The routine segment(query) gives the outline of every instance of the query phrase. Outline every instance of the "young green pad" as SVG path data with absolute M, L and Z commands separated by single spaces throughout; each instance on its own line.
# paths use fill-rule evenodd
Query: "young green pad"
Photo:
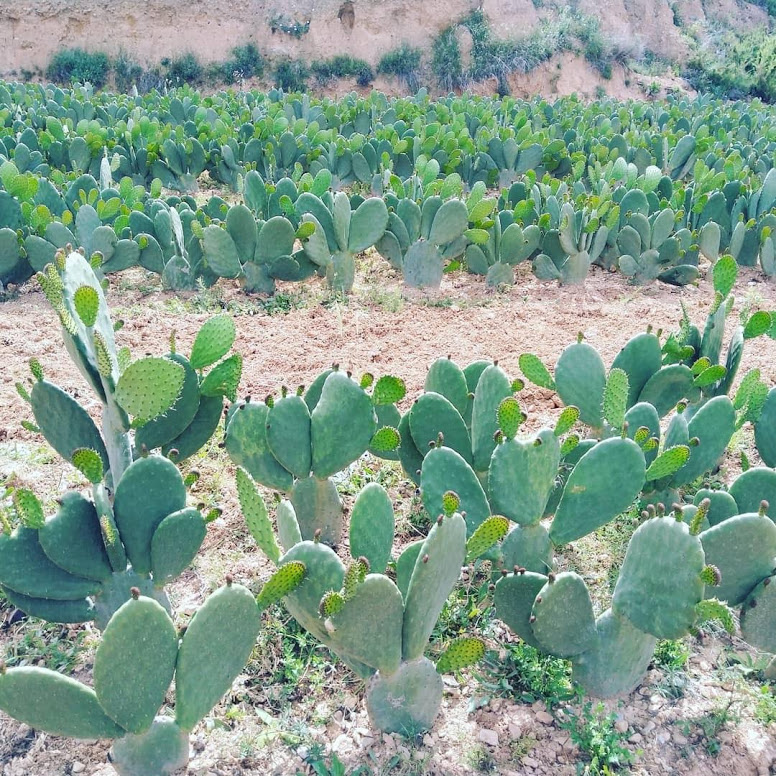
M 503 399 L 512 395 L 512 387 L 508 377 L 500 367 L 494 364 L 485 369 L 481 374 L 478 381 L 472 408 L 471 435 L 472 443 L 473 467 L 476 472 L 485 472 L 490 464 L 491 456 L 496 445 L 494 436 L 498 429 L 497 409 Z
M 628 391 L 627 408 L 631 407 L 636 403 L 641 392 L 648 381 L 662 366 L 662 358 L 660 341 L 654 333 L 642 333 L 630 339 L 617 355 L 612 363 L 612 369 L 621 369 L 625 371 L 628 377 Z
M 46 521 L 38 533 L 40 544 L 46 555 L 58 566 L 71 574 L 103 582 L 110 576 L 113 570 L 110 564 L 101 535 L 98 517 L 94 504 L 77 492 L 68 492 L 63 495 L 57 513 Z
M 195 614 L 188 626 L 181 642 L 176 671 L 176 721 L 183 730 L 189 731 L 206 715 L 228 690 L 245 665 L 250 655 L 260 628 L 260 614 L 257 604 L 249 590 L 241 585 L 227 583 L 208 598 Z
M 721 580 L 718 586 L 707 588 L 705 596 L 725 601 L 731 606 L 740 605 L 758 583 L 773 572 L 776 555 L 776 525 L 769 519 L 756 513 L 748 513 L 731 517 L 701 533 L 699 537 L 704 549 L 706 563 L 717 567 L 721 573 Z
M 116 611 L 105 630 L 95 655 L 94 666 L 94 685 L 100 704 L 108 716 L 129 732 L 138 734 L 148 729 L 163 702 L 174 674 L 178 652 L 178 636 L 174 624 L 165 610 L 155 600 L 145 597 L 133 598 Z
M 580 410 L 580 417 L 583 422 L 595 428 L 599 427 L 603 424 L 602 403 L 606 382 L 606 371 L 602 360 L 596 349 L 584 342 L 578 342 L 567 347 L 560 356 L 555 369 L 555 382 L 557 390 L 564 404 L 577 406 Z
M 485 645 L 482 640 L 471 637 L 461 637 L 450 644 L 437 661 L 436 668 L 437 672 L 441 674 L 455 672 L 478 662 L 485 656 Z
M 511 570 L 516 566 L 540 574 L 546 574 L 552 567 L 552 544 L 547 530 L 540 522 L 527 526 L 518 525 L 513 527 L 504 539 L 501 548 L 501 564 L 504 569 Z
M 653 404 L 661 419 L 683 399 L 694 401 L 699 397 L 699 390 L 693 386 L 694 376 L 690 368 L 683 364 L 674 364 L 662 368 L 649 379 L 639 395 L 638 401 Z
M 277 506 L 276 513 L 277 531 L 279 540 L 282 547 L 285 551 L 289 550 L 295 545 L 302 542 L 302 538 L 301 533 L 293 505 L 287 500 L 282 500 Z
M 421 656 L 446 600 L 459 576 L 466 554 L 466 524 L 460 514 L 455 514 L 433 525 L 418 555 L 410 582 L 406 598 L 402 643 L 403 656 L 405 660 L 413 660 Z
M 650 519 L 638 528 L 631 538 L 613 595 L 612 609 L 618 615 L 627 617 L 635 627 L 660 639 L 676 639 L 685 636 L 696 620 L 695 606 L 703 599 L 704 589 L 701 572 L 705 564 L 703 547 L 698 537 L 691 535 L 687 525 L 670 517 Z
M 439 358 L 432 363 L 426 376 L 424 390 L 428 392 L 434 392 L 443 396 L 451 403 L 462 417 L 466 414 L 467 408 L 470 403 L 469 392 L 465 376 L 460 367 L 449 358 Z
M 532 630 L 536 640 L 543 649 L 557 656 L 568 658 L 586 651 L 593 646 L 596 633 L 595 617 L 587 587 L 582 577 L 573 572 L 562 572 L 553 578 L 549 578 L 534 600 L 532 610 Z
M 395 521 L 392 502 L 385 489 L 376 483 L 370 483 L 360 491 L 355 501 L 350 518 L 350 551 L 353 558 L 366 557 L 369 562 L 371 573 L 376 574 L 383 573 L 390 559 L 395 529 Z
M 548 577 L 543 574 L 527 571 L 520 573 L 514 573 L 503 577 L 496 583 L 494 595 L 494 604 L 497 616 L 513 631 L 529 645 L 539 648 L 540 646 L 534 634 L 531 622 L 533 607 L 536 597 L 548 581 Z
M 726 491 L 703 489 L 697 491 L 693 499 L 694 505 L 698 506 L 704 499 L 709 499 L 710 503 L 707 515 L 707 520 L 712 527 L 740 513 L 738 507 L 732 496 Z
M 155 718 L 150 728 L 139 735 L 129 734 L 115 742 L 111 751 L 111 761 L 119 776 L 169 776 L 180 771 L 188 763 L 190 743 L 188 733 L 184 731 L 169 717 L 160 716 Z
M 424 508 L 432 519 L 442 512 L 442 497 L 447 491 L 454 490 L 460 499 L 459 510 L 466 513 L 467 534 L 471 535 L 477 527 L 491 515 L 490 506 L 481 484 L 474 471 L 460 455 L 450 448 L 442 447 L 431 450 L 423 461 L 422 471 L 420 480 L 421 492 Z
M 176 578 L 189 566 L 196 555 L 206 535 L 206 523 L 199 510 L 189 507 L 169 515 L 163 519 L 153 534 L 151 545 L 151 570 L 155 586 L 160 587 Z
M 160 456 L 150 456 L 138 459 L 127 468 L 117 487 L 114 502 L 114 517 L 128 557 L 136 573 L 143 575 L 151 572 L 151 545 L 154 532 L 165 517 L 184 508 L 186 504 L 186 489 L 181 475 L 174 463 Z
M 122 736 L 125 731 L 106 715 L 101 707 L 93 690 L 77 681 L 45 668 L 24 666 L 10 669 L 0 674 L 0 709 L 13 718 L 34 728 L 55 735 L 84 739 L 116 738 Z
M 263 611 L 274 604 L 297 588 L 304 578 L 306 570 L 304 564 L 300 561 L 292 561 L 277 569 L 263 586 L 256 600 L 260 610 Z
M 228 315 L 219 315 L 211 318 L 204 323 L 196 335 L 190 358 L 191 366 L 195 369 L 202 369 L 213 364 L 225 355 L 229 350 L 234 342 L 236 335 L 234 319 Z
M 763 500 L 767 501 L 770 507 L 769 512 L 772 519 L 776 519 L 776 471 L 763 467 L 756 467 L 748 470 L 735 479 L 728 491 L 736 503 L 740 513 L 757 512 Z
M 646 467 L 644 457 L 638 445 L 630 439 L 612 438 L 603 441 L 591 448 L 577 463 L 567 481 L 550 530 L 550 537 L 555 544 L 565 544 L 588 534 L 605 524 L 629 507 L 644 485 Z
M 296 482 L 290 494 L 290 500 L 293 506 L 300 531 L 303 539 L 310 540 L 315 537 L 316 531 L 320 530 L 319 540 L 333 546 L 341 541 L 343 515 L 341 502 L 335 483 L 330 479 L 319 479 L 312 476 Z
M 96 593 L 101 586 L 94 580 L 72 575 L 52 562 L 45 553 L 39 541 L 38 531 L 19 525 L 11 534 L 0 534 L 0 583 L 20 594 L 35 598 L 44 598 L 56 600 L 77 600 Z
M 560 460 L 560 442 L 551 430 L 545 429 L 534 436 L 525 440 L 511 439 L 497 446 L 493 453 L 488 476 L 488 486 L 493 511 L 523 525 L 528 525 L 540 521 L 557 477 Z
M 675 475 L 674 481 L 678 483 L 690 483 L 714 467 L 722 456 L 735 430 L 736 414 L 731 401 L 727 396 L 716 396 L 702 406 L 689 422 L 688 431 L 690 439 L 696 438 L 700 441 L 697 446 L 691 447 L 689 460 Z
M 116 385 L 115 396 L 116 402 L 140 425 L 168 411 L 180 395 L 184 384 L 185 372 L 181 364 L 166 358 L 154 357 L 146 357 L 133 362 L 122 373 Z
M 343 469 L 362 455 L 368 448 L 377 425 L 370 398 L 359 385 L 342 373 L 334 371 L 326 380 L 320 399 L 311 414 L 313 457 L 313 471 L 316 477 L 325 478 Z
M 594 697 L 607 698 L 628 694 L 636 688 L 643 678 L 652 659 L 657 641 L 655 637 L 637 629 L 626 618 L 618 616 L 609 609 L 596 619 L 596 637 L 592 647 L 573 659 L 573 679 L 583 687 L 586 693 Z
M 410 429 L 414 443 L 419 451 L 428 450 L 431 442 L 436 442 L 442 433 L 445 445 L 460 454 L 470 464 L 472 460 L 471 443 L 468 431 L 460 414 L 443 395 L 427 391 L 413 405 L 410 411 Z
M 746 642 L 757 649 L 770 653 L 776 653 L 776 581 L 774 576 L 769 576 L 762 581 L 748 596 L 742 607 L 740 620 L 741 626 L 741 634 Z
M 302 396 L 289 395 L 276 401 L 269 411 L 267 417 L 267 443 L 272 453 L 279 463 L 296 477 L 303 478 L 310 474 L 312 462 L 311 423 L 310 413 Z
M 259 547 L 272 562 L 277 563 L 280 556 L 280 552 L 264 501 L 251 477 L 242 467 L 238 467 L 236 473 L 236 483 L 239 503 L 249 531 Z
M 227 452 L 234 463 L 245 468 L 256 481 L 268 487 L 285 492 L 291 491 L 294 480 L 293 475 L 279 463 L 270 450 L 267 439 L 266 425 L 269 409 L 264 403 L 248 402 L 240 406 L 233 414 L 226 427 L 225 446 Z
M 386 674 L 391 674 L 399 668 L 402 650 L 402 625 L 404 610 L 402 595 L 394 583 L 383 574 L 369 574 L 358 586 L 353 596 L 346 601 L 340 611 L 330 617 L 330 625 L 334 627 L 330 634 L 333 645 L 343 653 Z

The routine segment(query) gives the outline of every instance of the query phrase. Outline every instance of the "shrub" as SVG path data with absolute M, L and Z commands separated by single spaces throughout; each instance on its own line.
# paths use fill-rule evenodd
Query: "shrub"
M 75 82 L 88 82 L 97 88 L 102 87 L 106 82 L 109 70 L 109 61 L 107 55 L 103 52 L 87 52 L 80 48 L 62 49 L 53 56 L 46 70 L 46 77 L 52 81 L 64 84 Z
M 128 93 L 133 85 L 136 85 L 143 73 L 143 69 L 139 64 L 132 60 L 127 52 L 121 49 L 113 64 L 114 70 L 115 84 L 118 91 Z
M 306 81 L 310 74 L 309 70 L 305 63 L 301 60 L 288 60 L 281 61 L 276 65 L 274 73 L 274 83 L 276 88 L 284 90 L 286 92 L 305 91 L 307 87 Z
M 394 76 L 404 83 L 409 91 L 416 92 L 420 85 L 420 74 L 422 51 L 418 48 L 412 47 L 403 42 L 400 47 L 385 54 L 378 63 L 377 72 L 382 74 Z
M 442 89 L 450 91 L 463 85 L 464 79 L 460 47 L 455 32 L 455 28 L 451 26 L 446 29 L 436 37 L 433 43 L 433 53 L 431 66 L 433 74 Z
M 186 83 L 191 84 L 196 84 L 202 81 L 204 73 L 203 67 L 196 55 L 190 52 L 188 52 L 172 60 L 163 60 L 162 64 L 167 66 L 167 78 L 175 85 Z
M 366 61 L 346 55 L 338 55 L 328 60 L 318 61 L 313 62 L 311 66 L 312 73 L 320 84 L 324 84 L 335 78 L 356 77 L 359 86 L 368 86 L 374 79 L 374 72 L 372 68 Z
M 238 80 L 248 78 L 262 76 L 265 64 L 262 56 L 255 44 L 247 42 L 247 44 L 233 48 L 231 52 L 231 58 L 219 65 L 222 80 L 227 84 L 231 84 Z

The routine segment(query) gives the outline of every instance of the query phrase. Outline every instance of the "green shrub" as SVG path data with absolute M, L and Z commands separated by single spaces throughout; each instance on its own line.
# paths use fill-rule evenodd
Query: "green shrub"
M 436 80 L 442 89 L 448 91 L 461 87 L 464 82 L 464 77 L 460 47 L 455 32 L 455 27 L 450 26 L 436 37 L 433 43 L 433 51 L 431 67 Z
M 231 58 L 220 64 L 221 78 L 226 84 L 231 84 L 238 80 L 261 76 L 264 71 L 264 59 L 256 46 L 252 42 L 233 48 L 231 52 Z
M 374 72 L 372 68 L 366 61 L 346 55 L 338 55 L 327 60 L 314 61 L 310 68 L 319 84 L 325 84 L 333 79 L 349 77 L 355 77 L 359 86 L 367 86 L 374 81 Z
M 135 86 L 143 73 L 143 68 L 131 58 L 125 50 L 121 49 L 113 64 L 116 89 L 121 92 L 128 93 L 134 84 Z
M 281 60 L 275 67 L 274 76 L 274 83 L 276 88 L 281 89 L 286 92 L 290 92 L 305 91 L 307 87 L 306 81 L 310 74 L 309 70 L 305 63 L 301 60 L 289 60 Z
M 188 84 L 197 84 L 202 81 L 204 73 L 204 68 L 195 54 L 188 52 L 172 60 L 162 60 L 162 64 L 167 67 L 167 76 L 173 85 Z
M 75 82 L 88 82 L 97 88 L 102 87 L 106 82 L 110 67 L 107 55 L 103 52 L 87 52 L 80 48 L 62 49 L 53 56 L 46 70 L 46 77 L 52 81 L 64 84 Z
M 378 73 L 395 77 L 406 86 L 410 92 L 416 92 L 420 85 L 420 74 L 422 53 L 421 49 L 410 46 L 405 42 L 398 48 L 388 52 L 380 59 L 377 69 Z

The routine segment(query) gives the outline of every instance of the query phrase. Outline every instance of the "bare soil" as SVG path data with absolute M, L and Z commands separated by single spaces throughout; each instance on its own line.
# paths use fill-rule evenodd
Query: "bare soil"
M 334 361 L 355 373 L 396 374 L 408 385 L 407 405 L 421 391 L 427 367 L 437 356 L 448 355 L 463 365 L 477 358 L 498 359 L 509 375 L 518 376 L 518 355 L 530 350 L 551 366 L 580 331 L 609 363 L 626 340 L 651 324 L 656 328 L 676 329 L 684 302 L 691 319 L 701 326 L 714 293 L 708 280 L 682 289 L 659 285 L 634 289 L 621 277 L 594 269 L 584 288 L 562 288 L 536 280 L 527 267 L 518 268 L 518 284 L 504 292 L 488 289 L 481 280 L 461 273 L 446 276 L 441 290 L 431 294 L 403 289 L 400 277 L 374 254 L 362 258 L 355 293 L 347 300 L 332 298 L 321 282 L 284 286 L 273 300 L 246 297 L 236 285 L 224 284 L 208 291 L 181 295 L 159 291 L 156 280 L 137 270 L 113 279 L 108 303 L 125 324 L 116 338 L 136 354 L 167 352 L 169 332 L 175 329 L 179 351 L 187 352 L 201 323 L 216 310 L 233 310 L 239 335 L 234 346 L 246 357 L 241 393 L 262 397 L 284 385 L 307 384 Z M 484 691 L 476 670 L 448 683 L 442 712 L 432 731 L 416 743 L 371 732 L 363 703 L 363 687 L 321 650 L 315 651 L 317 669 L 306 668 L 291 694 L 268 679 L 285 657 L 270 650 L 254 659 L 230 696 L 195 731 L 191 774 L 219 775 L 312 773 L 304 760 L 316 742 L 334 751 L 347 767 L 368 766 L 374 774 L 574 774 L 585 757 L 562 727 L 563 711 L 547 716 L 544 702 L 527 705 L 506 697 L 473 703 Z M 634 774 L 728 774 L 752 776 L 776 772 L 775 728 L 754 719 L 754 687 L 729 665 L 732 653 L 755 657 L 745 645 L 723 634 L 693 644 L 681 698 L 661 696 L 665 676 L 655 667 L 641 689 L 628 698 L 605 706 L 619 715 L 617 725 L 636 755 Z M 89 404 L 89 393 L 62 347 L 55 318 L 42 295 L 30 285 L 0 307 L 0 480 L 22 484 L 50 497 L 81 482 L 36 436 L 18 425 L 31 412 L 14 390 L 14 381 L 27 379 L 29 357 L 39 358 L 47 377 Z M 179 616 L 191 612 L 228 570 L 247 584 L 266 577 L 269 570 L 248 538 L 236 502 L 230 462 L 214 445 L 193 463 L 203 473 L 193 498 L 225 506 L 223 517 L 211 525 L 201 556 L 170 593 Z M 1 776 L 44 776 L 77 773 L 108 775 L 105 743 L 74 742 L 40 734 L 7 718 L 0 720 Z M 776 309 L 776 292 L 754 272 L 741 271 L 736 309 Z M 532 428 L 555 419 L 560 411 L 552 394 L 529 385 L 520 395 Z M 748 343 L 743 366 L 761 368 L 763 379 L 776 384 L 774 342 L 763 338 Z M 391 464 L 359 463 L 370 477 L 384 477 L 405 513 L 414 493 Z M 7 621 L 0 634 L 0 644 L 9 651 L 24 638 L 28 624 Z M 487 633 L 494 649 L 514 638 L 497 623 Z M 88 681 L 90 653 L 88 649 L 75 674 Z M 726 480 L 738 463 L 733 455 L 719 476 Z M 276 615 L 271 615 L 267 630 L 279 627 Z M 606 562 L 594 574 L 606 575 Z

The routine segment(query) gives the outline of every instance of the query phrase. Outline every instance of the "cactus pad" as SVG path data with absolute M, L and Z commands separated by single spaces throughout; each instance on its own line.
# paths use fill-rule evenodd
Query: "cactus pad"
M 225 355 L 233 345 L 236 335 L 234 320 L 230 315 L 219 315 L 211 318 L 205 322 L 196 335 L 192 349 L 190 359 L 191 366 L 195 369 L 202 369 L 213 364 Z
M 180 771 L 188 763 L 190 746 L 188 733 L 184 731 L 169 717 L 156 717 L 151 727 L 140 735 L 130 734 L 116 741 L 111 749 L 111 761 L 119 776 L 169 776 Z
M 498 516 L 492 516 L 479 525 L 467 542 L 466 548 L 467 552 L 466 557 L 466 562 L 471 562 L 485 553 L 505 537 L 509 529 L 509 522 L 506 517 Z
M 501 548 L 503 569 L 512 570 L 515 566 L 541 574 L 546 574 L 552 567 L 552 544 L 547 529 L 540 523 L 536 523 L 529 526 L 522 526 L 518 525 L 512 528 L 503 541 Z
M 452 673 L 477 663 L 485 656 L 485 643 L 479 639 L 471 637 L 461 637 L 450 644 L 438 659 L 436 665 L 437 672 L 441 674 Z
M 556 386 L 554 381 L 551 375 L 541 360 L 534 354 L 527 353 L 521 354 L 518 360 L 520 370 L 529 382 L 546 389 L 554 390 Z
M 198 509 L 186 508 L 173 513 L 163 519 L 154 532 L 151 543 L 151 569 L 155 586 L 160 587 L 176 578 L 189 566 L 199 550 L 206 535 L 206 523 Z
M 515 573 L 503 577 L 496 583 L 494 595 L 494 604 L 498 618 L 507 624 L 509 628 L 530 645 L 539 648 L 539 643 L 534 634 L 531 621 L 533 616 L 532 611 L 536 597 L 548 581 L 548 577 L 542 574 L 526 571 Z
M 471 432 L 473 465 L 474 470 L 478 472 L 486 471 L 490 464 L 491 456 L 496 445 L 494 435 L 498 429 L 497 409 L 503 399 L 512 395 L 512 386 L 507 376 L 501 368 L 494 364 L 483 370 L 478 380 L 472 410 Z
M 395 529 L 395 522 L 392 502 L 386 491 L 376 483 L 370 483 L 360 491 L 353 506 L 350 521 L 350 550 L 353 557 L 364 556 L 369 562 L 372 573 L 383 573 L 390 559 Z
M 238 467 L 236 473 L 236 484 L 240 506 L 250 532 L 259 547 L 272 562 L 277 563 L 280 557 L 280 552 L 268 514 L 265 503 L 251 477 L 242 467 Z
M 257 603 L 260 609 L 263 610 L 274 604 L 297 588 L 304 578 L 305 572 L 305 565 L 300 561 L 292 561 L 277 570 L 263 586 L 257 598 Z
M 460 454 L 470 464 L 472 460 L 471 443 L 468 430 L 460 414 L 450 402 L 442 395 L 429 392 L 422 395 L 413 405 L 410 411 L 410 429 L 414 443 L 419 451 L 428 450 L 431 444 L 436 442 L 442 433 L 445 445 Z
M 763 500 L 772 506 L 771 511 L 772 519 L 776 518 L 776 471 L 763 467 L 755 467 L 744 472 L 730 485 L 729 492 L 734 499 L 740 513 L 753 513 L 758 511 Z
M 287 396 L 274 403 L 267 416 L 267 442 L 272 453 L 279 463 L 298 478 L 307 477 L 310 473 L 312 462 L 311 423 L 309 410 L 302 396 Z
M 160 415 L 168 410 L 179 396 L 183 386 L 185 374 L 183 367 L 171 359 L 155 357 L 148 357 L 135 361 L 126 368 L 117 382 L 115 396 L 117 403 L 140 425 Z
M 555 368 L 555 381 L 558 392 L 564 404 L 579 407 L 581 420 L 585 423 L 596 428 L 603 424 L 602 401 L 606 384 L 606 374 L 603 362 L 596 349 L 583 341 L 568 346 L 562 353 Z
M 776 584 L 772 575 L 764 579 L 748 596 L 741 609 L 741 633 L 746 642 L 757 649 L 771 653 L 776 653 Z

